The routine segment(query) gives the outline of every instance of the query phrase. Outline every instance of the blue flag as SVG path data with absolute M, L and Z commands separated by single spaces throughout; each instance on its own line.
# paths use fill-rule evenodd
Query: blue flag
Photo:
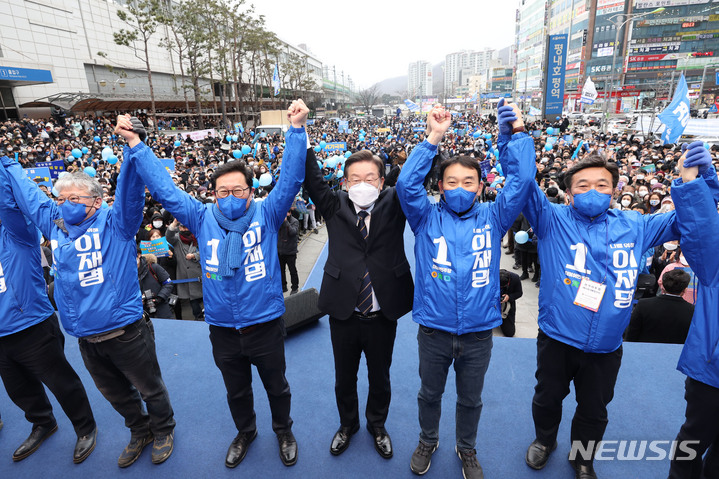
M 280 92 L 280 81 L 278 68 L 277 64 L 275 64 L 272 82 L 274 89 L 274 96 L 277 96 Z
M 404 102 L 410 111 L 415 112 L 420 111 L 420 106 L 408 99 L 407 98 Z
M 672 100 L 665 110 L 657 116 L 665 126 L 662 138 L 664 144 L 675 143 L 684 131 L 690 118 L 690 106 L 688 92 L 688 87 L 683 73 L 682 74 Z

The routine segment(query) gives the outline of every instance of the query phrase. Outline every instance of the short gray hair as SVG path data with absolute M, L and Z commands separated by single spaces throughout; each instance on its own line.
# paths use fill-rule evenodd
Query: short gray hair
M 57 180 L 55 184 L 55 188 L 59 193 L 64 189 L 68 187 L 73 187 L 82 189 L 88 192 L 90 196 L 101 197 L 103 196 L 103 191 L 99 182 L 83 172 L 77 172 L 75 173 L 67 173 Z

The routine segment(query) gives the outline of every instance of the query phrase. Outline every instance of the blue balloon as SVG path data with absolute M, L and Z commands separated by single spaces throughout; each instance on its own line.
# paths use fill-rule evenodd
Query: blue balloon
M 318 145 L 314 147 L 314 151 L 316 152 L 320 152 L 321 151 L 321 147 Z
M 118 157 L 114 155 L 108 157 L 107 162 L 108 160 L 108 163 L 113 165 L 117 163 L 118 161 Z
M 237 142 L 239 137 L 237 136 L 239 135 L 232 135 L 232 137 L 231 138 L 233 142 Z
M 59 193 L 57 189 L 53 186 L 51 191 L 52 193 L 55 197 L 59 197 Z
M 343 170 L 337 170 L 335 176 L 338 178 L 342 178 L 343 176 Z
M 349 158 L 350 157 L 352 153 L 350 151 L 346 151 L 348 152 L 345 152 L 344 156 L 345 158 Z
M 251 137 L 254 137 L 255 135 L 254 131 L 251 131 L 250 133 Z
M 63 177 L 64 176 L 68 174 L 68 172 L 67 171 L 63 171 L 58 174 L 58 179 Z
M 518 231 L 514 236 L 514 241 L 519 244 L 523 244 L 527 242 L 529 240 L 529 236 L 527 232 L 525 231 Z
M 109 147 L 105 147 L 102 151 L 101 155 L 103 160 L 107 161 L 108 158 L 114 154 L 113 150 Z
M 419 138 L 418 134 L 414 134 L 414 138 Z
M 547 134 L 550 135 L 554 135 L 555 131 L 556 130 L 552 127 L 548 127 L 547 130 Z
M 235 159 L 238 159 L 242 157 L 242 153 L 241 150 L 234 149 L 236 150 L 233 150 L 232 154 Z
M 478 131 L 475 131 L 472 135 L 475 139 L 479 138 L 481 135 L 482 134 Z
M 230 135 L 226 135 L 226 137 L 225 138 L 228 143 L 232 141 L 232 136 Z
M 101 140 L 100 136 L 94 136 L 94 141 L 96 142 L 100 142 Z
M 101 205 L 101 209 L 105 209 L 109 208 L 109 206 L 105 200 L 103 200 Z
M 337 165 L 339 160 L 339 157 L 335 156 L 333 156 L 327 159 L 327 163 L 330 168 L 336 168 Z
M 321 160 L 317 160 L 318 167 L 321 169 L 324 166 L 322 161 Z
M 257 178 L 253 178 L 253 188 L 257 188 L 261 185 L 259 185 L 259 180 Z
M 82 147 L 81 152 L 82 150 L 82 154 L 87 154 L 89 150 L 87 147 Z
M 267 186 L 271 184 L 272 180 L 272 176 L 268 173 L 265 173 L 260 176 L 259 181 L 259 186 Z
M 710 149 L 710 144 L 708 142 L 704 142 L 704 145 L 703 145 L 706 149 Z
M 252 148 L 251 147 L 247 145 L 243 145 L 241 149 L 242 154 L 245 155 L 250 154 L 252 150 Z
M 89 166 L 84 168 L 84 171 L 88 176 L 93 177 L 95 176 L 96 172 L 95 168 Z
M 180 140 L 176 140 L 174 143 L 175 148 L 176 147 L 180 147 L 181 146 L 181 142 Z
M 387 139 L 390 140 L 393 138 L 392 135 L 387 135 Z
M 548 143 L 546 144 L 545 145 L 545 151 L 550 151 L 552 149 L 552 145 Z
M 327 134 L 325 133 L 324 134 L 323 132 L 322 137 L 324 140 L 327 136 Z
M 484 136 L 484 138 L 488 140 L 492 138 L 492 135 L 490 133 L 486 133 Z
M 74 148 L 76 149 L 72 149 L 71 153 L 74 158 L 80 158 L 82 155 L 82 153 L 80 149 Z
M 325 141 L 321 141 L 319 145 L 321 149 L 324 149 L 326 147 L 327 143 Z

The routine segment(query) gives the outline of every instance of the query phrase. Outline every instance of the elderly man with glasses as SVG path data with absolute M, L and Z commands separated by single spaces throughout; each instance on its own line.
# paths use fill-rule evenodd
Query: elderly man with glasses
M 101 208 L 103 191 L 99 183 L 84 173 L 67 174 L 57 180 L 55 188 L 59 194 L 57 204 L 50 199 L 30 180 L 17 162 L 5 156 L 1 160 L 20 210 L 51 242 L 55 283 L 54 296 L 65 332 L 79 339 L 79 348 L 85 364 L 100 392 L 124 418 L 132 438 L 118 459 L 119 467 L 127 467 L 137 460 L 145 446 L 153 443 L 152 462 L 158 464 L 164 462 L 172 453 L 174 445 L 174 414 L 156 356 L 154 339 L 143 313 L 141 295 L 137 275 L 135 234 L 141 225 L 144 202 L 144 187 L 130 165 L 125 163 L 118 178 L 115 208 Z
M 255 202 L 252 170 L 242 161 L 230 161 L 217 168 L 210 182 L 218 202 L 205 204 L 193 198 L 175 186 L 170 176 L 150 148 L 144 145 L 127 120 L 122 134 L 132 148 L 128 158 L 155 198 L 196 236 L 198 241 L 203 277 L 205 320 L 209 325 L 214 359 L 223 376 L 229 408 L 238 432 L 227 453 L 225 465 L 233 469 L 244 459 L 250 444 L 257 435 L 253 398 L 251 365 L 256 367 L 267 393 L 272 414 L 272 427 L 278 438 L 281 461 L 288 467 L 297 462 L 297 445 L 291 429 L 293 423 L 290 415 L 291 393 L 285 374 L 284 335 L 285 331 L 282 316 L 285 311 L 277 248 L 278 231 L 304 179 L 304 163 L 307 138 L 304 127 L 309 110 L 301 100 L 297 100 L 288 108 L 288 118 L 292 126 L 286 135 L 286 148 L 280 177 L 270 194 L 261 202 Z

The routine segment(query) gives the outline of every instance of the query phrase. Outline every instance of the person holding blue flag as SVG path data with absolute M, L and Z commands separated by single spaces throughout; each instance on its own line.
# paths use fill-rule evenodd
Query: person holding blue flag
M 78 338 L 80 351 L 85 365 L 101 393 L 123 417 L 131 433 L 130 441 L 118 459 L 118 466 L 126 467 L 134 463 L 147 445 L 152 444 L 152 462 L 158 464 L 168 460 L 174 448 L 174 414 L 157 360 L 154 339 L 143 312 L 137 271 L 135 234 L 141 226 L 144 201 L 144 186 L 129 163 L 124 165 L 118 178 L 113 208 L 101 208 L 103 191 L 99 183 L 84 173 L 66 174 L 54 184 L 59 197 L 57 204 L 42 193 L 14 160 L 4 157 L 0 161 L 8 176 L 14 198 L 23 214 L 35 224 L 45 237 L 50 239 L 54 261 L 54 297 L 65 332 Z M 130 149 L 126 147 L 124 157 L 130 155 Z
M 211 181 L 218 203 L 203 204 L 179 189 L 155 155 L 132 130 L 121 130 L 131 149 L 126 157 L 137 177 L 146 183 L 153 197 L 159 200 L 197 239 L 203 276 L 205 320 L 209 325 L 214 360 L 222 374 L 227 392 L 228 405 L 238 433 L 230 445 L 226 456 L 225 465 L 234 469 L 244 458 L 250 445 L 257 435 L 252 386 L 252 364 L 256 367 L 267 393 L 272 414 L 272 427 L 277 436 L 283 465 L 292 466 L 297 462 L 297 444 L 291 429 L 293 422 L 290 416 L 291 395 L 285 372 L 284 336 L 285 332 L 282 316 L 285 311 L 280 274 L 278 250 L 278 232 L 304 179 L 307 139 L 305 124 L 309 110 L 302 100 L 295 100 L 288 109 L 288 120 L 292 126 L 287 133 L 282 173 L 276 186 L 261 203 L 254 201 L 253 172 L 243 161 L 229 161 L 216 169 Z
M 524 205 L 536 172 L 534 142 L 526 133 L 521 115 L 516 105 L 505 105 L 503 98 L 499 103 L 499 128 L 508 140 L 503 158 L 507 181 L 503 191 L 494 202 L 479 203 L 478 198 L 482 194 L 481 170 L 477 159 L 466 156 L 454 156 L 441 163 L 439 187 L 442 197 L 438 204 L 430 202 L 423 184 L 439 144 L 451 124 L 451 113 L 440 106 L 434 107 L 427 117 L 428 138 L 413 149 L 399 176 L 396 189 L 400 203 L 415 237 L 416 283 L 412 316 L 418 327 L 419 370 L 421 385 L 417 398 L 420 428 L 419 443 L 411 458 L 410 469 L 420 476 L 429 470 L 432 453 L 437 449 L 442 397 L 450 365 L 454 364 L 457 393 L 455 450 L 461 460 L 464 479 L 483 478 L 483 472 L 476 456 L 475 444 L 481 411 L 484 377 L 490 362 L 492 343 L 492 328 L 502 325 L 499 276 L 502 237 L 514 222 Z
M 688 124 L 690 117 L 690 105 L 688 93 L 688 87 L 683 73 L 680 78 L 675 92 L 672 101 L 663 112 L 657 116 L 665 126 L 664 132 L 662 134 L 662 139 L 665 144 L 676 143 Z
M 647 249 L 678 238 L 679 232 L 675 224 L 675 213 L 646 215 L 610 208 L 620 175 L 617 165 L 597 153 L 591 153 L 566 171 L 564 178 L 569 205 L 552 204 L 535 182 L 524 211 L 539 241 L 538 249 L 542 272 L 539 300 L 536 385 L 532 408 L 536 437 L 527 450 L 525 461 L 532 469 L 542 469 L 557 446 L 556 440 L 562 416 L 562 401 L 570 393 L 569 382 L 574 382 L 578 404 L 571 426 L 572 449 L 570 455 L 576 478 L 589 479 L 597 477 L 593 467 L 593 459 L 608 423 L 607 406 L 612 399 L 622 356 L 622 335 L 629 323 L 638 274 L 642 266 L 640 260 Z M 499 135 L 500 158 L 508 154 L 508 135 Z M 712 182 L 719 184 L 715 174 Z
M 95 448 L 97 433 L 96 424 L 84 386 L 64 355 L 64 336 L 59 326 L 57 317 L 47 295 L 41 260 L 40 238 L 37 229 L 25 218 L 15 202 L 6 172 L 0 167 L 0 377 L 11 400 L 22 409 L 27 420 L 33 424 L 31 434 L 12 455 L 13 461 L 20 461 L 34 453 L 46 439 L 57 430 L 58 426 L 43 384 L 52 392 L 72 423 L 78 438 L 73 454 L 73 463 L 82 463 Z
M 669 479 L 706 479 L 719 477 L 719 348 L 719 259 L 716 254 L 712 239 L 719 235 L 719 216 L 717 212 L 718 193 L 715 170 L 711 165 L 712 157 L 701 141 L 691 143 L 680 163 L 680 176 L 672 184 L 671 193 L 676 209 L 678 227 L 681 234 L 682 253 L 700 281 L 692 323 L 676 369 L 686 374 L 685 393 L 686 404 L 685 421 L 675 439 L 679 449 L 671 459 Z

